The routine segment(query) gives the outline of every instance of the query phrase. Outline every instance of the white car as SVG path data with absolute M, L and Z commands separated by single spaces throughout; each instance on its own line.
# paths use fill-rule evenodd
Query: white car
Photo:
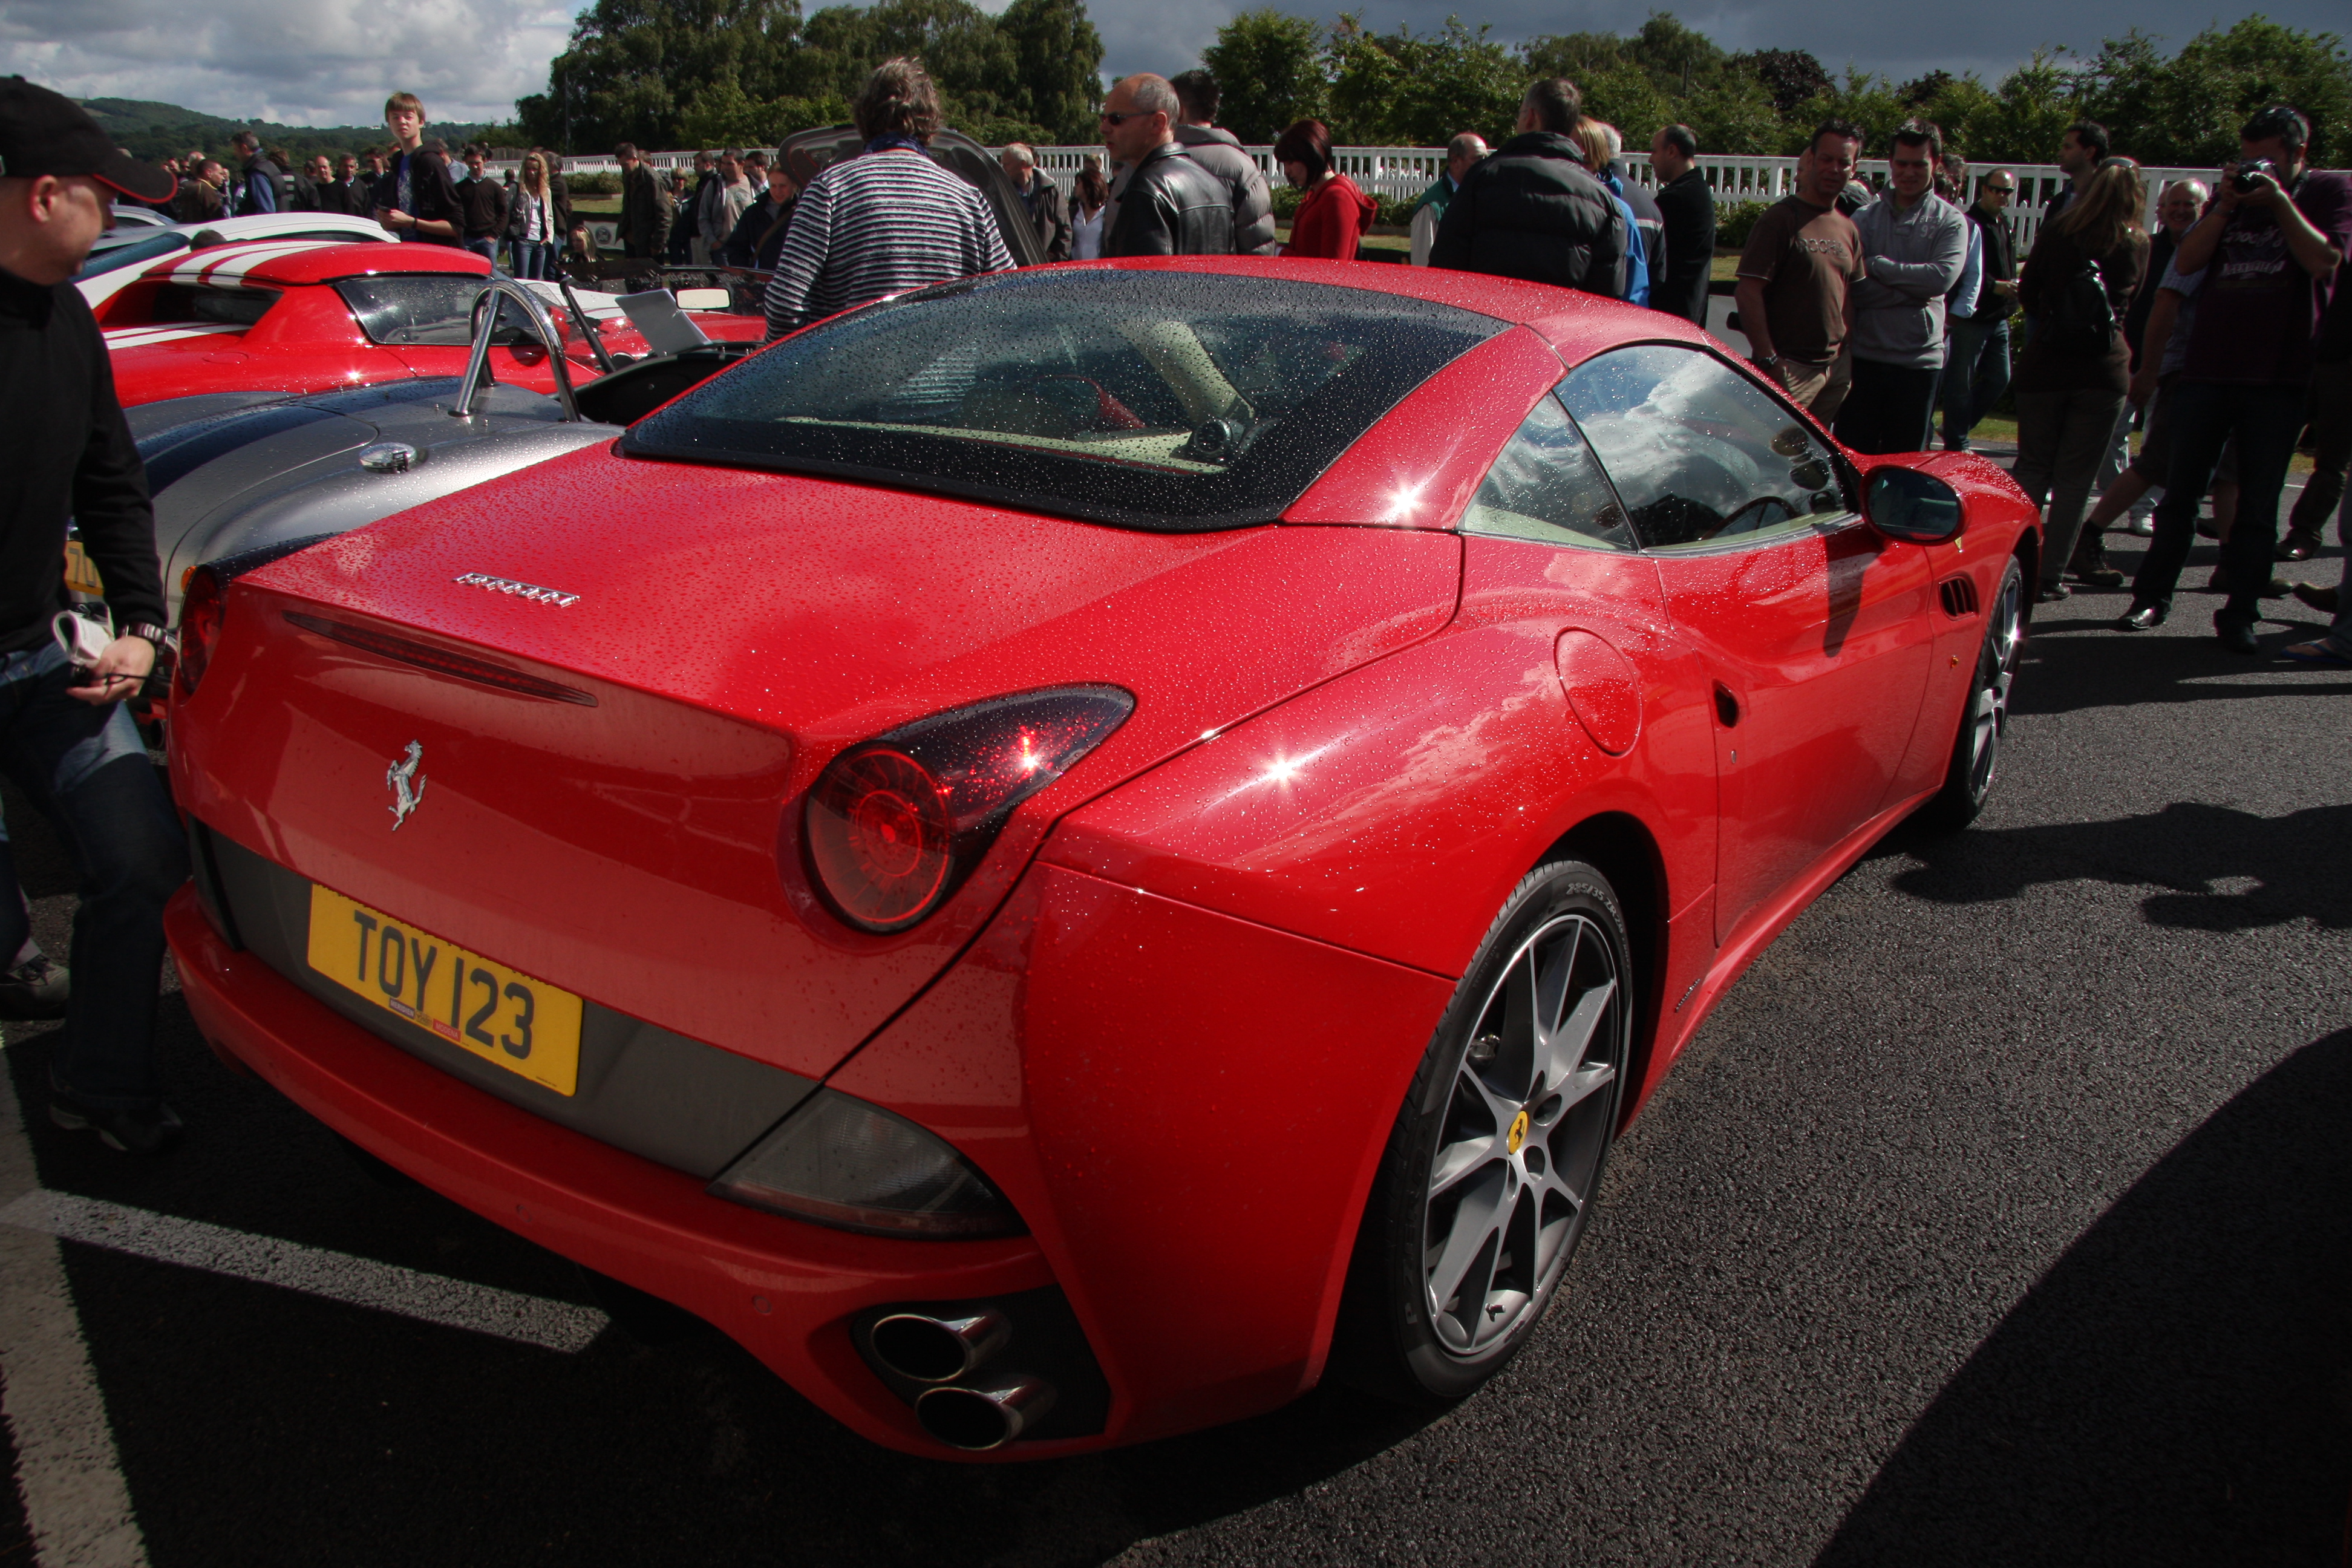
M 233 243 L 261 240 L 388 241 L 396 237 L 372 218 L 331 213 L 299 212 L 226 217 L 202 224 L 120 225 L 101 237 L 73 280 L 93 308 L 142 274 L 146 265 L 179 252 Z

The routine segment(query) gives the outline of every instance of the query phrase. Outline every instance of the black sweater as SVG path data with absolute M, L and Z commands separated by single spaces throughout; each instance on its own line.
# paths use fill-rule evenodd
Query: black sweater
M 161 625 L 166 615 L 144 469 L 117 400 L 108 352 L 88 305 L 71 283 L 42 288 L 0 271 L 0 652 L 22 651 L 50 638 L 50 618 L 68 603 L 63 585 L 63 558 L 69 521 L 78 524 L 82 543 L 101 575 L 118 629 L 140 622 Z

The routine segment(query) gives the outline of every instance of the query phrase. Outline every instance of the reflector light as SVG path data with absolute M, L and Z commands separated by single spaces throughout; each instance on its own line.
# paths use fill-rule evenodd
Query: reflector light
M 1054 781 L 1114 731 L 1134 709 L 1132 695 L 1112 687 L 1078 687 L 999 698 L 917 721 L 842 752 L 821 774 L 806 800 L 805 845 L 815 885 L 837 915 L 862 930 L 885 933 L 907 930 L 938 908 L 978 863 L 1016 805 Z
M 710 1184 L 712 1195 L 841 1228 L 887 1235 L 950 1239 L 1018 1233 L 1024 1227 L 1009 1203 L 950 1146 L 923 1128 L 878 1107 L 832 1089 L 820 1089 Z
M 182 697 L 194 694 L 205 670 L 212 648 L 216 643 L 224 622 L 226 584 L 218 574 L 206 565 L 196 569 L 185 586 L 182 605 L 176 679 Z
M 521 695 L 588 706 L 598 706 L 594 695 L 497 664 L 379 630 L 288 610 L 284 619 L 302 630 L 397 661 Z

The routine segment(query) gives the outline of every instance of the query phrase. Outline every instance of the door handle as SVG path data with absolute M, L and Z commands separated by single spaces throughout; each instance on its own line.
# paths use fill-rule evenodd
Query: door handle
M 1714 698 L 1717 715 L 1720 723 L 1726 728 L 1736 728 L 1739 721 L 1741 711 L 1738 698 L 1726 687 L 1718 681 L 1714 687 Z

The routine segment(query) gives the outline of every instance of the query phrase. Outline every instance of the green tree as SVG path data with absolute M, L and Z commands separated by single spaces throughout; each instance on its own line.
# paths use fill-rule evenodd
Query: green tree
M 1336 140 L 1349 144 L 1437 146 L 1460 132 L 1475 132 L 1493 142 L 1508 134 L 1525 89 L 1528 74 L 1501 46 L 1487 41 L 1485 26 L 1473 33 L 1456 17 L 1450 17 L 1439 32 L 1416 36 L 1403 26 L 1389 36 L 1363 30 L 1357 16 L 1344 13 L 1333 30 L 1329 50 L 1333 79 L 1329 100 Z
M 797 0 L 599 0 L 576 21 L 569 48 L 551 64 L 549 92 L 519 100 L 516 117 L 535 138 L 554 145 L 607 146 L 624 139 L 652 146 L 677 144 L 686 105 L 728 82 L 740 87 L 773 70 L 778 57 L 791 52 L 801 16 Z
M 1323 30 L 1314 21 L 1267 7 L 1242 12 L 1219 29 L 1215 41 L 1203 54 L 1202 62 L 1219 82 L 1222 97 L 1219 121 L 1244 143 L 1269 143 L 1294 121 L 1327 115 L 1329 84 L 1326 72 Z
M 576 23 L 569 48 L 551 65 L 549 91 L 520 100 L 517 115 L 534 138 L 558 147 L 601 149 L 625 139 L 649 147 L 771 143 L 797 130 L 846 119 L 846 105 L 881 59 L 900 55 L 920 58 L 939 85 L 947 122 L 983 140 L 1049 142 L 1068 132 L 1090 131 L 1101 45 L 1080 0 L 1016 0 L 1003 18 L 992 18 L 967 0 L 883 0 L 869 7 L 836 5 L 803 18 L 797 0 L 598 0 Z
M 1103 45 L 1080 0 L 1014 0 L 996 20 L 997 30 L 1012 47 L 1015 99 L 1022 117 L 1047 130 L 1055 140 L 1066 144 L 1092 143 L 1098 136 L 1097 116 L 1103 95 L 1100 79 Z
M 2339 34 L 2294 30 L 2257 14 L 2195 36 L 2170 61 L 2163 61 L 2147 41 L 2135 34 L 2108 43 L 2080 75 L 2080 108 L 2115 131 L 2119 148 L 2147 163 L 2189 167 L 2212 166 L 2239 155 L 2239 127 L 2256 110 L 2274 101 L 2296 104 L 2314 125 L 2312 161 L 2323 166 L 2341 166 L 2352 154 L 2352 60 Z

